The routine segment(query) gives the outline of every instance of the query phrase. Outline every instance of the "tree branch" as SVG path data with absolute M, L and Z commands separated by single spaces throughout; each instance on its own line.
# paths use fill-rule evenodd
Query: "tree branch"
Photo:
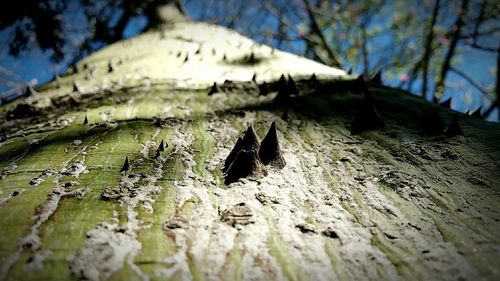
M 500 44 L 497 50 L 497 64 L 496 83 L 495 91 L 496 93 L 496 98 L 492 103 L 488 109 L 483 113 L 483 117 L 486 117 L 490 115 L 493 110 L 497 107 L 498 107 L 498 119 L 500 120 L 500 71 Z
M 432 44 L 434 37 L 434 28 L 437 18 L 439 12 L 440 4 L 440 0 L 435 0 L 435 3 L 430 23 L 428 29 L 428 34 L 426 38 L 424 49 L 425 49 L 422 60 L 423 73 L 422 74 L 423 81 L 422 88 L 422 96 L 425 97 L 427 93 L 428 75 L 429 62 L 432 55 Z
M 317 22 L 315 17 L 314 12 L 309 1 L 310 0 L 303 0 L 304 5 L 305 5 L 308 16 L 311 23 L 312 32 L 316 34 L 319 37 L 320 41 L 328 55 L 332 65 L 336 67 L 341 68 L 341 66 L 339 62 L 334 54 L 332 50 L 329 46 Z
M 461 31 L 464 24 L 464 18 L 467 12 L 468 5 L 470 0 L 462 0 L 461 6 L 460 13 L 457 18 L 453 27 L 453 31 L 449 49 L 448 50 L 441 68 L 440 74 L 437 80 L 436 85 L 436 91 L 433 98 L 433 102 L 437 102 L 444 92 L 444 85 L 447 74 L 450 68 L 452 58 L 454 54 L 458 41 L 460 37 Z
M 463 78 L 467 81 L 485 96 L 490 96 L 491 94 L 483 88 L 475 81 L 465 73 L 458 69 L 452 66 L 451 65 L 450 70 Z
M 497 49 L 490 47 L 480 45 L 476 43 L 472 43 L 472 44 L 467 45 L 469 46 L 483 51 L 490 52 L 497 52 Z

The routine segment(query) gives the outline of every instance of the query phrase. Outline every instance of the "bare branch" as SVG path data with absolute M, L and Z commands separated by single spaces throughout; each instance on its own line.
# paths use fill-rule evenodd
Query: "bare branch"
M 425 49 L 422 59 L 422 72 L 423 70 L 422 77 L 423 81 L 422 86 L 422 96 L 425 97 L 427 93 L 428 75 L 429 62 L 431 58 L 432 54 L 432 44 L 434 37 L 434 27 L 436 22 L 440 7 L 440 0 L 435 0 L 435 3 L 430 23 L 428 27 L 428 33 L 426 38 L 424 47 Z
M 475 81 L 465 73 L 458 69 L 452 66 L 451 65 L 450 70 L 463 78 L 467 81 L 485 96 L 491 96 L 491 93 L 489 93 Z
M 331 61 L 331 65 L 341 68 L 341 66 L 339 62 L 327 42 L 325 37 L 318 24 L 316 20 L 314 12 L 309 1 L 310 0 L 303 0 L 303 1 L 311 23 L 312 32 L 316 34 L 319 38 L 322 45 L 324 49 L 327 53 Z
M 438 77 L 436 84 L 436 91 L 433 98 L 434 102 L 437 102 L 444 92 L 444 85 L 447 74 L 450 68 L 452 58 L 455 52 L 456 47 L 464 24 L 464 18 L 467 12 L 469 0 L 462 0 L 460 12 L 452 28 L 453 32 L 452 33 L 450 45 L 441 68 L 440 74 Z

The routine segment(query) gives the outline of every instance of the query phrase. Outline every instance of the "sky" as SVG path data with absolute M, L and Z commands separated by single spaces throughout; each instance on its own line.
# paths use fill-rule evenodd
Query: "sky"
M 43 52 L 37 48 L 33 48 L 23 53 L 18 58 L 8 55 L 8 46 L 11 30 L 8 29 L 0 32 L 0 93 L 3 93 L 21 84 L 39 85 L 51 80 L 56 73 L 63 73 L 68 66 L 68 60 L 57 65 L 50 61 L 50 52 Z M 485 108 L 491 102 L 461 77 L 453 73 L 448 73 L 447 87 L 443 99 L 453 96 L 452 109 L 462 112 L 482 106 Z M 458 56 L 453 63 L 457 68 L 468 74 L 482 85 L 494 85 L 493 74 L 495 70 L 495 56 L 490 53 L 476 50 L 468 51 L 467 56 Z M 123 35 L 128 38 L 137 34 L 147 25 L 147 18 L 140 15 L 129 22 Z M 196 3 L 191 0 L 186 7 L 188 13 L 195 19 L 204 13 Z M 304 47 L 301 41 L 283 48 L 287 51 L 301 53 Z M 390 78 L 384 75 L 384 83 L 391 86 L 397 86 L 403 77 L 394 77 Z M 496 109 L 487 120 L 498 122 L 498 114 Z M 417 82 L 411 92 L 415 92 L 421 86 Z M 361 65 L 353 69 L 355 73 L 361 71 Z M 270 18 L 268 25 L 277 25 Z M 269 42 L 275 47 L 278 42 Z M 246 33 L 244 29 L 240 30 L 236 29 L 242 33 Z M 497 40 L 497 37 L 490 40 Z

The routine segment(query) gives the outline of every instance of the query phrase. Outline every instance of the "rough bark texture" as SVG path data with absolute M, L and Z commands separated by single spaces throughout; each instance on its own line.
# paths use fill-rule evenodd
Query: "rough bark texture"
M 350 135 L 350 125 L 365 94 L 346 72 L 258 44 L 230 30 L 206 24 L 186 22 L 143 34 L 108 47 L 77 64 L 78 71 L 38 89 L 40 93 L 0 108 L 4 120 L 0 125 L 5 134 L 0 145 L 0 280 L 442 280 L 499 280 L 500 234 L 500 130 L 498 126 L 442 108 L 435 109 L 446 126 L 456 113 L 464 135 L 447 138 L 443 132 L 434 137 L 423 133 L 426 114 L 432 111 L 430 104 L 399 90 L 368 84 L 374 104 L 385 123 L 385 129 Z M 242 131 L 252 124 L 261 140 L 274 120 L 285 166 L 281 169 L 269 169 L 267 176 L 257 179 L 243 179 L 226 186 L 222 169 L 225 160 Z M 300 93 L 289 100 L 287 122 L 281 119 L 283 107 L 272 105 L 276 92 L 262 97 L 252 77 L 255 73 L 258 84 L 266 81 L 272 90 L 283 72 L 294 78 Z M 220 92 L 207 96 L 214 81 L 220 86 Z M 120 172 L 126 157 L 130 160 L 128 170 Z M 160 141 L 165 139 L 165 151 L 158 151 Z M 107 72 L 110 61 L 115 65 L 113 72 Z M 313 72 L 319 81 L 309 82 Z M 75 79 L 79 92 L 72 92 Z

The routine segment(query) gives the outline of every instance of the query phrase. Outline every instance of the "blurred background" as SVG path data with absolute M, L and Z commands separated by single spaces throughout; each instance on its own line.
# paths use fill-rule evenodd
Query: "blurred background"
M 483 119 L 499 122 L 500 77 L 500 0 L 269 0 L 145 0 L 19 0 L 11 2 L 0 11 L 0 93 L 2 102 L 7 102 L 26 92 L 28 87 L 42 84 L 63 73 L 72 65 L 89 54 L 114 42 L 131 37 L 159 24 L 156 9 L 167 2 L 175 1 L 192 19 L 218 24 L 234 29 L 258 42 L 313 59 L 324 64 L 345 69 L 369 78 L 381 71 L 383 84 L 402 88 L 433 102 L 445 101 L 452 96 L 452 109 L 462 112 L 474 112 L 480 110 Z

